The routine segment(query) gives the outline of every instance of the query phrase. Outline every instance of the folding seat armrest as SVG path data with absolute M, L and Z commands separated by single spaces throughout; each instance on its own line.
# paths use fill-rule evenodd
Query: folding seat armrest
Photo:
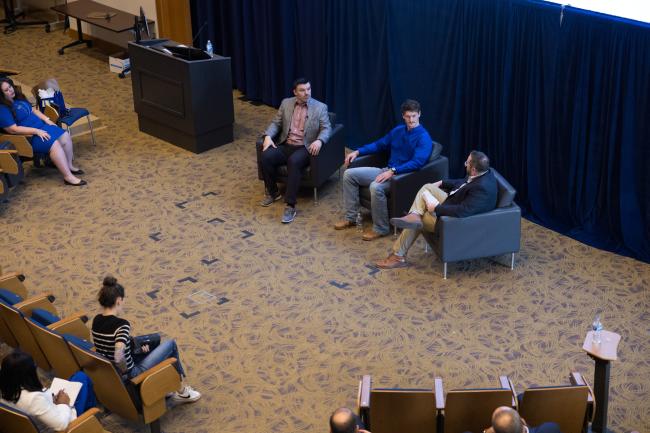
M 445 399 L 444 395 L 443 382 L 441 377 L 435 377 L 434 382 L 434 387 L 436 406 L 437 411 L 441 411 L 445 409 Z
M 105 433 L 105 431 L 100 423 L 96 417 L 96 415 L 100 412 L 98 408 L 91 408 L 69 423 L 68 427 L 65 431 L 65 433 Z
M 55 315 L 59 315 L 56 309 L 52 304 L 56 298 L 52 294 L 46 293 L 29 298 L 13 306 L 27 316 L 31 316 L 32 310 L 37 309 L 43 309 Z
M 587 386 L 588 390 L 587 401 L 588 412 L 590 410 L 590 414 L 589 419 L 592 423 L 595 416 L 596 408 L 595 396 L 592 388 L 590 385 L 582 375 L 581 373 L 577 372 L 570 372 L 570 381 L 572 385 L 583 386 Z
M 512 407 L 518 410 L 518 401 L 514 386 L 512 382 L 507 375 L 504 375 L 499 377 L 500 384 L 502 388 L 510 390 L 512 395 L 512 404 L 511 402 Z
M 33 149 L 27 138 L 30 136 L 7 134 L 2 134 L 0 137 L 0 141 L 8 141 L 12 143 L 18 152 L 21 157 L 29 158 L 33 158 Z
M 78 313 L 62 319 L 48 326 L 48 328 L 60 334 L 69 334 L 85 340 L 90 341 L 90 331 L 86 325 L 88 318 L 84 313 Z
M 180 375 L 172 364 L 176 362 L 176 358 L 168 358 L 150 369 L 130 380 L 136 385 L 139 385 L 140 395 L 144 406 L 150 406 L 160 401 L 164 401 L 166 395 L 171 392 L 178 390 L 181 383 Z
M 1 287 L 10 291 L 21 297 L 23 299 L 27 298 L 27 290 L 23 282 L 25 280 L 25 276 L 23 274 L 15 272 L 10 272 L 0 275 L 0 287 Z
M 0 169 L 3 173 L 14 174 L 19 174 L 19 169 L 18 164 L 14 156 L 19 154 L 16 150 L 0 150 Z

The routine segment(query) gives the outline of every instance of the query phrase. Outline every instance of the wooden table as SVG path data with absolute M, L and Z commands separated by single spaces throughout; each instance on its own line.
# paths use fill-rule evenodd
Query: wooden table
M 92 40 L 83 38 L 81 27 L 82 21 L 109 31 L 117 33 L 134 30 L 138 16 L 105 5 L 91 0 L 80 0 L 52 7 L 51 9 L 68 17 L 76 18 L 77 24 L 77 40 L 60 48 L 57 53 L 63 55 L 65 49 L 85 43 L 88 47 L 92 47 Z M 92 13 L 106 13 L 106 18 L 90 18 L 88 15 Z M 149 24 L 154 21 L 148 20 Z

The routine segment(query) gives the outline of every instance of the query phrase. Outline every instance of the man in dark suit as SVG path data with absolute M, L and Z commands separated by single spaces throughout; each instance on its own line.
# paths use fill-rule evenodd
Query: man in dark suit
M 259 205 L 264 206 L 269 206 L 281 198 L 277 184 L 277 168 L 282 165 L 287 165 L 288 176 L 285 194 L 286 207 L 282 219 L 282 223 L 291 223 L 296 215 L 296 198 L 303 169 L 310 163 L 310 155 L 318 155 L 321 148 L 329 140 L 331 133 L 331 127 L 327 105 L 311 98 L 311 83 L 305 78 L 299 78 L 294 82 L 293 89 L 294 97 L 283 99 L 275 117 L 264 133 L 264 138 L 262 146 L 261 166 L 266 190 L 266 195 Z M 278 145 L 272 140 L 277 136 Z
M 485 430 L 484 433 L 561 433 L 558 424 L 552 422 L 548 422 L 535 427 L 528 427 L 526 424 L 524 419 L 519 416 L 518 412 L 509 407 L 503 406 L 496 409 L 493 413 L 491 423 L 491 427 Z
M 472 151 L 465 162 L 467 177 L 460 179 L 448 179 L 425 185 L 418 192 L 408 215 L 401 218 L 393 218 L 389 221 L 396 227 L 404 229 L 393 245 L 393 253 L 383 260 L 378 261 L 376 265 L 381 268 L 390 269 L 408 266 L 406 259 L 406 254 L 419 235 L 424 231 L 430 233 L 434 231 L 437 217 L 441 216 L 464 217 L 489 211 L 496 207 L 497 197 L 497 184 L 495 176 L 489 168 L 489 159 L 483 152 Z

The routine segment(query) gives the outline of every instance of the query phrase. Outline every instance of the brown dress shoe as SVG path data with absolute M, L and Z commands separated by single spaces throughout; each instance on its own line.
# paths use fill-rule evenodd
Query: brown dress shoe
M 401 257 L 394 254 L 391 254 L 385 259 L 376 262 L 376 266 L 382 269 L 392 269 L 406 267 L 410 265 L 406 261 L 405 257 Z
M 372 241 L 374 240 L 388 235 L 388 233 L 386 234 L 382 234 L 378 233 L 371 229 L 363 232 L 362 239 L 365 241 Z
M 355 226 L 355 222 L 347 220 L 343 220 L 336 223 L 335 222 L 334 229 L 337 230 L 342 230 L 353 227 Z
M 410 213 L 402 218 L 391 218 L 390 221 L 391 224 L 398 228 L 407 229 L 412 229 L 419 230 L 423 228 L 422 217 L 418 214 L 414 213 Z

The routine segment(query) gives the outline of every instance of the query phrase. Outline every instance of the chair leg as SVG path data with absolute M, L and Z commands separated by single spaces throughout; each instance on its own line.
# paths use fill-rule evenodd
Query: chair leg
M 443 279 L 447 279 L 447 272 L 448 264 L 447 262 L 443 262 Z
M 394 230 L 392 231 L 394 231 L 393 235 L 396 236 L 397 236 L 397 228 L 398 227 L 394 226 Z
M 92 123 L 90 119 L 90 115 L 86 116 L 86 117 L 89 127 L 91 133 L 92 141 L 93 145 L 97 145 L 96 144 Z
M 513 270 L 514 270 L 515 255 L 514 251 L 512 254 L 511 252 L 511 260 L 510 269 Z
M 314 196 L 314 205 L 317 206 L 318 204 L 318 197 L 317 188 L 315 187 L 313 188 Z

